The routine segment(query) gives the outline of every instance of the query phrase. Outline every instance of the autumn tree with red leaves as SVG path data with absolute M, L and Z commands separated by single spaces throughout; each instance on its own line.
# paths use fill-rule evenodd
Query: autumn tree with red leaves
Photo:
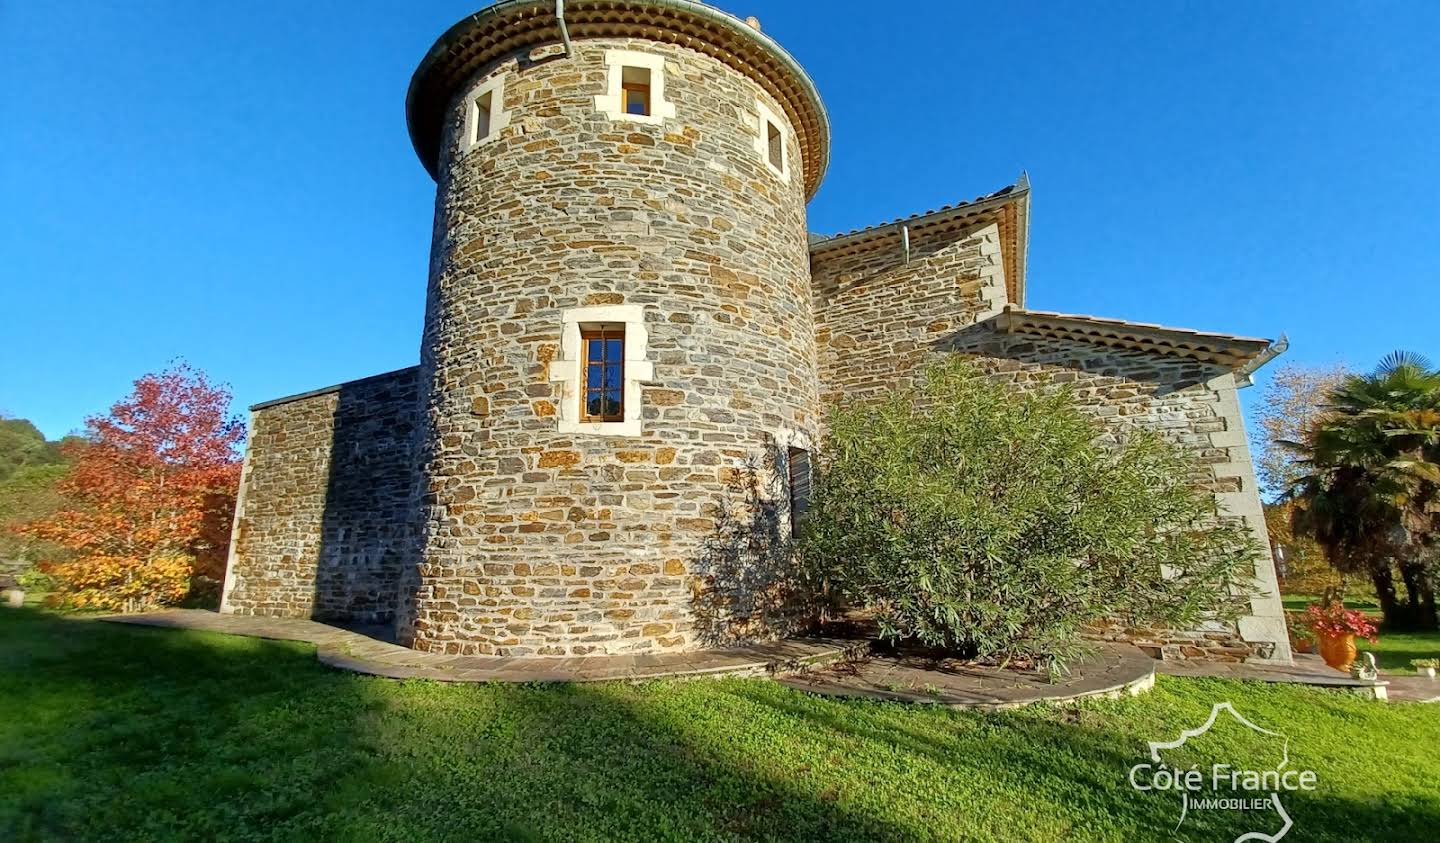
M 113 406 L 108 415 L 87 418 L 86 436 L 66 448 L 72 466 L 58 486 L 65 505 L 53 516 L 21 526 L 20 531 L 64 549 L 64 557 L 41 562 L 40 567 L 58 583 L 53 599 L 67 605 L 137 612 L 180 601 L 202 584 L 217 585 L 223 573 L 241 466 L 238 452 L 245 435 L 242 422 L 229 411 L 231 396 L 226 387 L 211 384 L 203 373 L 183 363 L 136 380 L 133 393 Z

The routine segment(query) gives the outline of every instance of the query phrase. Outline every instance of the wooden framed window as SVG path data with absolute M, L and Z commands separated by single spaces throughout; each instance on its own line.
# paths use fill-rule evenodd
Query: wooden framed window
M 612 422 L 624 420 L 625 352 L 625 331 L 621 325 L 581 329 L 581 344 L 583 365 L 580 416 L 583 422 Z
M 637 437 L 642 435 L 642 385 L 654 380 L 654 364 L 647 356 L 649 334 L 646 328 L 646 308 L 637 304 L 616 304 L 566 309 L 561 314 L 562 331 L 560 355 L 549 362 L 549 381 L 560 382 L 561 403 L 558 408 L 557 430 L 562 433 L 599 436 Z
M 633 67 L 624 67 L 622 72 L 621 95 L 623 112 L 630 115 L 649 116 L 651 112 L 651 72 L 649 68 Z
M 613 120 L 662 126 L 665 121 L 676 117 L 676 106 L 666 98 L 665 60 L 663 55 L 629 50 L 606 50 L 605 55 L 606 76 L 604 92 L 594 96 L 595 109 Z
M 796 534 L 807 512 L 811 495 L 811 467 L 810 452 L 804 448 L 790 447 L 787 450 L 787 473 L 788 477 L 790 526 L 792 535 Z

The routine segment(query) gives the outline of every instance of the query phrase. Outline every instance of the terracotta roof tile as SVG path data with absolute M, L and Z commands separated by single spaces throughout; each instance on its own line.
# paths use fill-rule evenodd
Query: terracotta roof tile
M 1073 340 L 1190 358 L 1227 367 L 1247 375 L 1285 350 L 1289 343 L 1283 336 L 1279 341 L 1196 330 L 1110 318 L 1025 309 L 1008 306 L 995 319 L 996 327 L 1003 332 Z
M 818 246 L 832 241 L 872 232 L 877 232 L 893 226 L 926 222 L 930 217 L 961 209 L 965 209 L 1019 192 L 1029 190 L 1028 177 L 1022 174 L 1020 180 L 992 193 L 986 194 L 967 201 L 962 201 L 887 221 L 832 235 L 811 234 L 811 246 Z

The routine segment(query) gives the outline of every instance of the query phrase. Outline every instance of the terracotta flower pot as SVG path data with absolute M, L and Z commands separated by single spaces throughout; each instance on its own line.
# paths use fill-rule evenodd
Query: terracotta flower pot
M 1299 653 L 1306 654 L 1313 652 L 1313 642 L 1309 639 L 1297 639 L 1294 643 L 1294 650 Z
M 1357 656 L 1357 650 L 1353 633 L 1343 635 L 1322 635 L 1319 640 L 1319 652 L 1326 664 L 1336 670 L 1347 671 Z

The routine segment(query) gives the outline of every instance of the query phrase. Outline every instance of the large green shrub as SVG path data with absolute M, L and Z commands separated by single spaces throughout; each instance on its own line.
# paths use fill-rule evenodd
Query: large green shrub
M 1252 573 L 1258 546 L 1243 525 L 1217 516 L 1214 497 L 1194 484 L 1203 473 L 1182 451 L 1153 434 L 1139 429 L 1118 444 L 1063 391 L 1042 394 L 995 382 L 960 360 L 930 368 L 919 391 L 876 405 L 840 409 L 832 414 L 826 448 L 818 460 L 812 504 L 800 540 L 801 559 L 810 578 L 834 599 L 873 610 L 887 640 L 911 639 L 978 657 L 1027 657 L 1058 668 L 1083 649 L 1080 635 L 1086 626 L 1104 618 L 1138 624 L 1179 625 L 1236 613 L 1244 598 L 1242 583 Z

